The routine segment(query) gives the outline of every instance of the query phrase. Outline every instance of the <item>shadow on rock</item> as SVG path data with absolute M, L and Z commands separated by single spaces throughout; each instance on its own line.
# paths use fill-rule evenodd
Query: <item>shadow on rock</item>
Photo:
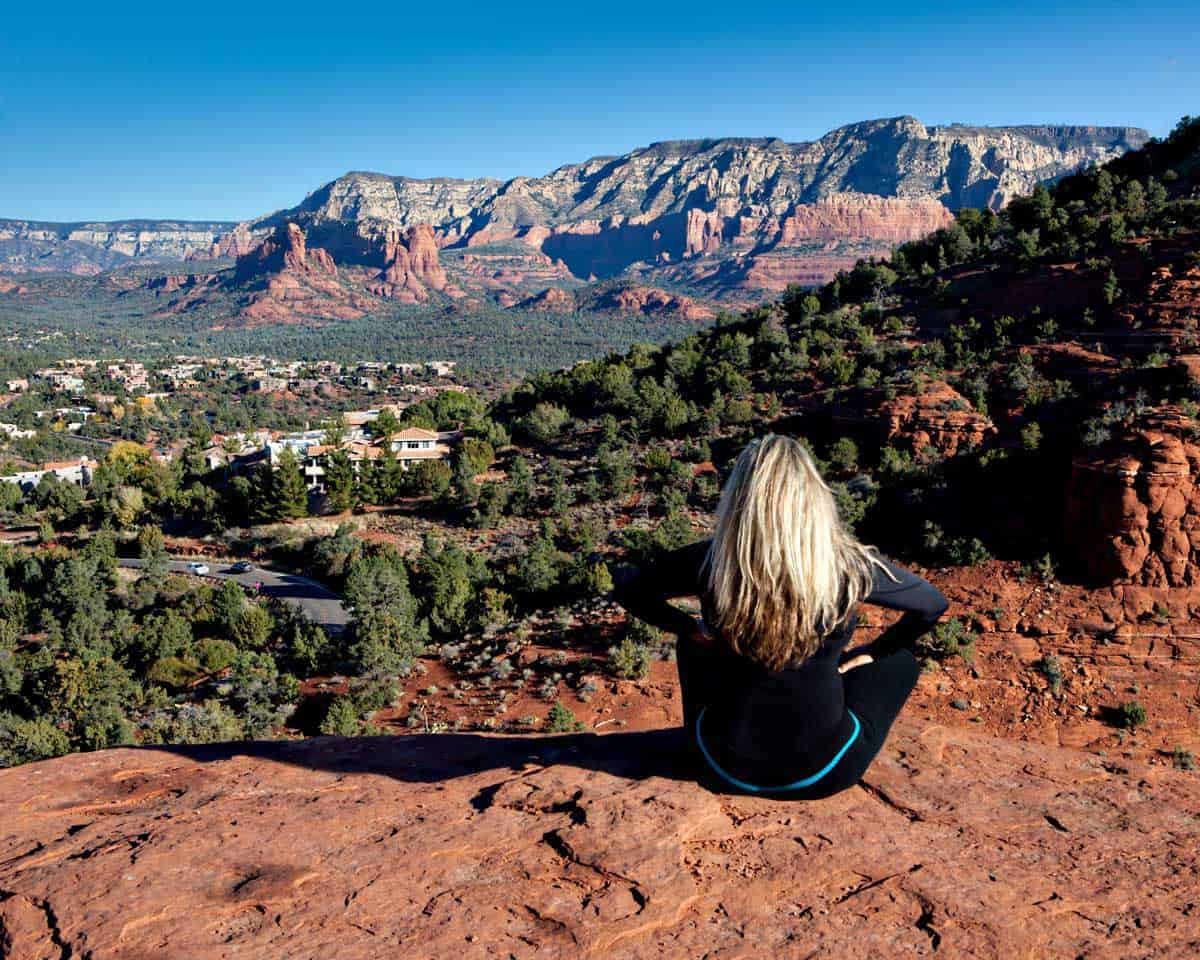
M 438 734 L 361 737 L 317 737 L 296 741 L 252 741 L 199 745 L 158 745 L 139 749 L 173 753 L 197 762 L 214 762 L 240 757 L 252 757 L 341 774 L 375 774 L 409 782 L 430 783 L 468 776 L 490 770 L 522 771 L 531 766 L 560 765 L 598 771 L 633 780 L 660 777 L 678 780 L 695 780 L 690 749 L 681 727 L 628 733 L 514 736 L 466 734 Z

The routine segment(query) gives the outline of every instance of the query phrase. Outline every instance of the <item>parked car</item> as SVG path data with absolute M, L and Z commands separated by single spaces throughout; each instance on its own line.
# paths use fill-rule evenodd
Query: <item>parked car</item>
M 202 562 L 189 562 L 186 567 L 190 573 L 201 576 L 206 575 L 210 573 L 210 569 L 208 565 Z
M 250 561 L 242 560 L 231 564 L 228 572 L 238 574 L 249 572 L 254 568 Z

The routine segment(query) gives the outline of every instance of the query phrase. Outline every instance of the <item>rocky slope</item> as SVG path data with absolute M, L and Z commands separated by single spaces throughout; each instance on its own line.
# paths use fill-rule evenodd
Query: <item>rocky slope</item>
M 216 238 L 229 232 L 236 225 L 225 222 L 198 222 L 143 220 L 87 223 L 52 223 L 16 220 L 0 220 L 0 272 L 22 273 L 59 271 L 87 275 L 118 267 L 132 260 L 182 260 L 195 253 L 209 251 Z
M 114 751 L 70 757 L 0 772 L 0 800 L 8 811 L 0 831 L 0 949 L 12 960 L 75 956 L 138 958 L 154 956 L 523 957 L 781 956 L 1176 957 L 1189 955 L 1200 936 L 1194 904 L 1200 819 L 1192 777 L 1184 772 L 1112 763 L 1063 748 L 1026 749 L 973 732 L 903 720 L 862 785 L 829 800 L 802 805 L 710 794 L 675 772 L 676 736 L 670 731 L 546 738 L 445 735 Z

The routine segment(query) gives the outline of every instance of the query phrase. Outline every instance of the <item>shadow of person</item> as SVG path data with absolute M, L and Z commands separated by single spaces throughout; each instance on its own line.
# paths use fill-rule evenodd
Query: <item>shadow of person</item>
M 419 734 L 394 736 L 336 737 L 315 737 L 302 740 L 229 742 L 217 744 L 144 746 L 135 749 L 167 752 L 201 763 L 249 757 L 345 775 L 368 774 L 387 776 L 403 781 L 421 783 L 441 782 L 493 770 L 519 772 L 533 766 L 561 765 L 602 772 L 633 780 L 661 777 L 678 780 L 695 780 L 694 761 L 682 727 L 624 733 L 509 736 L 469 734 Z

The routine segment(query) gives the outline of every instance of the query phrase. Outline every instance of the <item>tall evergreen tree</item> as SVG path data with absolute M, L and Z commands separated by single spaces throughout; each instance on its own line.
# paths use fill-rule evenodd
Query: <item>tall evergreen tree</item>
M 281 453 L 273 473 L 271 484 L 271 502 L 274 519 L 281 520 L 303 517 L 308 515 L 307 487 L 294 453 L 290 447 L 285 447 Z
M 336 450 L 326 458 L 325 469 L 325 486 L 331 508 L 339 512 L 350 508 L 354 502 L 355 475 L 352 462 L 345 450 Z

